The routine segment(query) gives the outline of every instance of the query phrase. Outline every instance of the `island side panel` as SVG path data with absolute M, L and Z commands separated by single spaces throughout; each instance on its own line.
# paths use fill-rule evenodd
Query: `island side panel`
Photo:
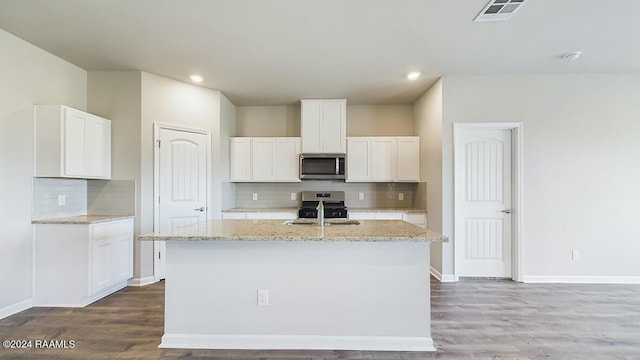
M 289 241 L 168 241 L 167 246 L 165 314 L 165 333 L 160 347 L 198 348 L 242 348 L 393 350 L 434 350 L 430 330 L 429 265 L 429 242 L 317 242 Z M 257 289 L 269 289 L 269 306 L 257 306 Z

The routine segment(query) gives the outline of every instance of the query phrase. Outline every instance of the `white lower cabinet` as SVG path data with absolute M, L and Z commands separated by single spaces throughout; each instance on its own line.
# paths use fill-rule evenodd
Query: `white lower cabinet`
M 35 306 L 83 307 L 126 286 L 127 280 L 133 276 L 133 218 L 93 224 L 35 224 L 35 287 L 34 298 Z
M 259 211 L 253 211 L 249 212 L 222 212 L 222 219 L 265 219 L 284 220 L 288 220 L 297 218 L 298 214 L 294 211 L 289 211 L 285 212 L 281 211 L 267 211 L 263 212 Z
M 359 212 L 357 211 L 349 211 L 349 219 L 358 220 L 402 220 L 421 227 L 427 228 L 427 217 L 426 213 L 416 212 L 396 212 L 374 211 Z

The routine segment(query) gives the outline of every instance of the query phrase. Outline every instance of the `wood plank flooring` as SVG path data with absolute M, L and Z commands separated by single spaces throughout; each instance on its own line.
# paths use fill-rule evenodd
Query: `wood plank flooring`
M 310 351 L 181 350 L 157 349 L 163 330 L 164 282 L 140 288 L 132 287 L 124 289 L 85 308 L 33 308 L 0 321 L 0 340 L 14 339 L 75 340 L 74 349 L 0 349 L 0 359 L 276 359 L 387 359 L 391 360 L 442 359 L 640 359 L 640 285 L 592 285 L 524 284 L 501 280 L 464 280 L 457 283 L 439 283 L 432 280 L 432 335 L 438 351 L 434 353 L 414 352 Z

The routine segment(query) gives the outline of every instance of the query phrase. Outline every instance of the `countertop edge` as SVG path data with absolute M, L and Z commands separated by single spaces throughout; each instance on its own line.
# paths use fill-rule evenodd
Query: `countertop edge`
M 135 218 L 135 215 L 90 215 L 88 216 L 76 216 L 59 218 L 43 219 L 32 220 L 30 224 L 92 224 L 110 222 L 122 220 Z M 83 217 L 87 217 L 84 220 Z
M 413 242 L 438 243 L 447 242 L 448 238 L 424 238 L 396 237 L 392 238 L 384 237 L 333 237 L 329 238 L 309 237 L 294 237 L 290 238 L 284 237 L 262 237 L 258 236 L 252 237 L 224 237 L 196 236 L 161 236 L 142 236 L 138 237 L 138 241 L 214 241 L 236 241 L 259 242 L 274 242 L 278 241 L 287 242 L 373 242 L 378 243 L 387 242 L 391 243 L 398 242 Z

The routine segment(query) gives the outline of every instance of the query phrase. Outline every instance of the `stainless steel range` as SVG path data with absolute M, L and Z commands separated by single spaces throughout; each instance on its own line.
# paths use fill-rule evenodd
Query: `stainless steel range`
M 301 197 L 301 205 L 298 211 L 298 218 L 318 218 L 318 206 L 321 200 L 323 202 L 324 214 L 324 218 L 347 218 L 347 208 L 344 203 L 345 195 L 344 191 L 319 192 L 317 191 L 303 191 Z

